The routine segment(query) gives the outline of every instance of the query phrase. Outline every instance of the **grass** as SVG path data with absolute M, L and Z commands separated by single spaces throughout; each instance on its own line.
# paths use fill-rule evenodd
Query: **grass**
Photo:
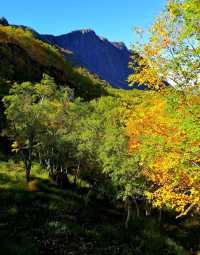
M 23 168 L 21 163 L 16 164 L 12 161 L 7 162 L 0 162 L 0 254 L 11 255 L 63 254 L 76 255 L 97 254 L 101 255 L 112 254 L 129 255 L 133 254 L 140 255 L 177 255 L 198 254 L 197 252 L 200 248 L 199 236 L 200 230 L 199 220 L 195 218 L 191 218 L 178 222 L 173 219 L 163 219 L 162 223 L 158 222 L 156 213 L 150 217 L 133 218 L 129 229 L 125 231 L 123 223 L 125 215 L 122 209 L 120 212 L 112 205 L 103 203 L 95 199 L 85 206 L 84 201 L 85 194 L 82 190 L 81 184 L 85 188 L 86 184 L 79 182 L 79 189 L 71 186 L 67 190 L 63 190 L 56 186 L 52 181 L 48 179 L 48 174 L 37 164 L 33 165 L 30 184 L 26 186 Z

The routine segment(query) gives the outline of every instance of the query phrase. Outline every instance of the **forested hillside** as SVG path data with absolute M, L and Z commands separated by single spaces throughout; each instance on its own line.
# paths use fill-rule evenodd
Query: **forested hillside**
M 10 26 L 0 25 L 0 52 L 1 56 L 0 75 L 1 79 L 11 81 L 11 82 L 18 81 L 16 82 L 31 81 L 36 82 L 41 80 L 43 73 L 51 75 L 56 81 L 58 85 L 68 86 L 76 91 L 76 96 L 80 96 L 86 99 L 91 99 L 107 93 L 106 92 L 106 88 L 110 85 L 102 81 L 95 75 L 91 74 L 83 68 L 73 67 L 64 59 L 61 49 L 55 47 L 37 39 L 32 31 L 26 27 Z
M 130 66 L 133 70 L 129 77 L 130 86 L 136 83 L 147 88 L 146 90 L 125 90 L 115 89 L 85 69 L 72 66 L 65 61 L 60 48 L 48 44 L 37 39 L 29 28 L 10 26 L 4 22 L 0 26 L 0 95 L 1 99 L 0 110 L 1 145 L 0 152 L 0 253 L 25 255 L 30 254 L 85 254 L 190 255 L 199 255 L 200 251 L 200 99 L 199 91 L 200 51 L 199 25 L 200 5 L 198 0 L 167 1 L 165 11 L 157 18 L 150 31 L 149 41 L 134 45 Z M 137 31 L 142 39 L 142 31 L 137 29 Z

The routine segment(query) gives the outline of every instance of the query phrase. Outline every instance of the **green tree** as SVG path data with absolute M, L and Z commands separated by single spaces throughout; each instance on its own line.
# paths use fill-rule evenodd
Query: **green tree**
M 48 133 L 48 130 L 50 130 L 51 126 L 58 124 L 58 117 L 61 111 L 60 109 L 63 105 L 63 101 L 68 100 L 68 96 L 58 90 L 54 80 L 50 77 L 45 74 L 41 82 L 42 83 L 33 84 L 30 82 L 25 82 L 21 84 L 14 84 L 10 91 L 10 95 L 4 97 L 3 101 L 6 108 L 5 113 L 8 123 L 8 128 L 7 133 L 13 142 L 13 151 L 19 152 L 24 165 L 27 183 L 30 179 L 30 173 L 34 154 L 37 150 L 38 145 L 40 141 L 37 139 L 41 138 L 42 134 Z
M 108 192 L 113 191 L 110 195 L 115 201 L 118 200 L 123 202 L 125 207 L 127 210 L 127 217 L 125 223 L 125 227 L 127 228 L 132 215 L 133 204 L 135 206 L 136 216 L 140 216 L 140 211 L 138 201 L 144 198 L 144 191 L 145 183 L 144 179 L 141 174 L 140 168 L 138 164 L 138 159 L 129 153 L 128 146 L 128 138 L 125 132 L 125 124 L 126 116 L 125 112 L 128 111 L 129 104 L 123 104 L 123 99 L 112 98 L 112 105 L 108 111 L 106 111 L 107 118 L 104 125 L 104 134 L 102 137 L 100 145 L 98 150 L 98 154 L 102 165 L 102 169 L 103 173 L 107 175 L 110 179 L 112 186 Z M 105 110 L 109 104 L 105 99 Z

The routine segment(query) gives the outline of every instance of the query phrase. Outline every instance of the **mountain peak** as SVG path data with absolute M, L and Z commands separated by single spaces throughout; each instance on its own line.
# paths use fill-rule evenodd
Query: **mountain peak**
M 82 34 L 95 33 L 93 30 L 88 28 L 89 29 L 81 29 L 80 31 Z
M 127 82 L 127 78 L 130 72 L 128 65 L 131 53 L 123 42 L 112 42 L 105 38 L 97 35 L 92 29 L 80 29 L 71 32 L 67 34 L 60 35 L 58 36 L 40 35 L 41 38 L 62 48 L 67 49 L 74 53 L 75 62 L 83 66 L 91 72 L 97 74 L 101 79 L 105 80 L 115 87 L 129 89 Z
M 92 35 L 93 36 L 97 36 L 94 30 L 88 28 L 86 29 L 81 29 L 72 31 L 68 34 L 73 34 L 82 35 L 91 36 Z
M 4 17 L 0 17 L 0 25 L 7 26 L 9 25 L 8 20 Z

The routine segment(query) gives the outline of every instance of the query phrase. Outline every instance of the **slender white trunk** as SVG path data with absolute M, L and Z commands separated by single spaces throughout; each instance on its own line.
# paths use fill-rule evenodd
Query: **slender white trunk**
M 132 213 L 132 209 L 131 202 L 129 201 L 127 201 L 127 215 L 125 223 L 125 228 L 128 229 L 130 218 L 131 220 Z

